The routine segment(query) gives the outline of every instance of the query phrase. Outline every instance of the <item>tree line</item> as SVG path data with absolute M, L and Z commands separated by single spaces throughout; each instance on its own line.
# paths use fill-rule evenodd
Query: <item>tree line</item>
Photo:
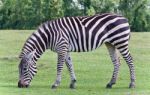
M 137 31 L 135 32 L 144 31 L 150 31 L 150 5 L 149 0 L 0 0 L 0 29 L 35 29 L 39 24 L 48 20 L 52 20 L 60 17 L 77 16 L 93 15 L 95 14 L 104 13 L 108 12 L 115 13 L 125 16 L 129 21 L 131 28 L 132 31 Z

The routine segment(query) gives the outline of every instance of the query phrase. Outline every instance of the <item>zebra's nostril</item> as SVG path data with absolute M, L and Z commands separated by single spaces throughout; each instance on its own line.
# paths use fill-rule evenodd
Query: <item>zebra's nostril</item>
M 18 83 L 18 87 L 21 88 L 28 88 L 30 86 L 20 81 Z
M 22 86 L 21 81 L 18 82 L 18 87 L 21 88 Z
M 24 85 L 25 88 L 28 88 L 30 86 L 28 85 Z

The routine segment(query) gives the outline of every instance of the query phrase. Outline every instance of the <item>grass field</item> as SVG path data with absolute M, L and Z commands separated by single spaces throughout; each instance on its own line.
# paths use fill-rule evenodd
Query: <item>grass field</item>
M 66 66 L 63 67 L 65 67 L 63 71 L 62 82 L 59 88 L 55 90 L 50 89 L 50 88 L 54 81 L 56 76 L 56 58 L 57 58 L 56 54 L 50 51 L 51 50 L 46 51 L 38 62 L 38 72 L 36 76 L 34 78 L 30 87 L 28 88 L 24 88 L 22 89 L 17 87 L 18 77 L 18 67 L 19 61 L 18 56 L 24 43 L 27 38 L 33 31 L 34 30 L 0 30 L 0 95 L 150 95 L 150 32 L 148 33 L 145 32 L 141 33 L 132 33 L 132 35 L 130 43 L 130 50 L 134 58 L 135 67 L 136 71 L 136 88 L 134 89 L 128 89 L 128 86 L 130 81 L 129 76 L 129 72 L 128 67 L 122 58 L 121 59 L 121 67 L 120 72 L 117 83 L 112 89 L 106 89 L 105 87 L 108 82 L 110 79 L 112 74 L 113 66 L 111 62 L 106 48 L 104 44 L 101 48 L 100 48 L 92 52 L 84 53 L 71 53 L 73 60 L 74 65 L 77 79 L 77 88 L 73 90 L 69 89 L 69 86 L 70 80 L 68 72 Z

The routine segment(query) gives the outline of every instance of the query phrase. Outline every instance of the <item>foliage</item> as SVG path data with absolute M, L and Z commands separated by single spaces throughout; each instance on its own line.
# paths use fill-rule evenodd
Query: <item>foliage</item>
M 63 4 L 64 16 L 77 16 L 81 13 L 80 12 L 78 8 L 78 5 L 72 0 L 63 0 L 64 3 Z
M 0 28 L 5 28 L 22 29 L 26 29 L 26 28 L 30 29 L 36 27 L 41 23 L 47 20 L 54 19 L 58 17 L 62 17 L 63 16 L 63 12 L 62 7 L 63 1 L 61 0 L 5 0 L 3 3 L 2 9 L 0 11 Z
M 148 10 L 147 12 L 148 8 L 147 9 L 148 5 L 148 1 L 146 0 L 120 0 L 120 4 L 119 8 L 121 12 L 124 16 L 128 18 L 131 25 L 131 29 L 135 31 L 149 31 L 150 23 L 149 19 L 146 19 L 150 17 Z
M 62 8 L 63 4 L 63 0 L 45 0 L 45 4 L 44 7 L 46 4 L 47 7 L 45 9 L 46 12 L 47 10 L 45 19 L 54 19 L 60 17 L 62 17 L 64 15 L 63 12 Z M 49 10 L 47 8 L 48 6 Z M 43 14 L 44 14 L 44 13 L 43 12 Z
M 0 29 L 35 29 L 39 24 L 48 20 L 50 20 L 65 16 L 80 16 L 91 15 L 108 12 L 115 13 L 125 16 L 128 19 L 131 26 L 132 31 L 150 31 L 150 0 L 0 0 Z
M 109 12 L 115 12 L 115 11 L 117 8 L 117 2 L 118 4 L 117 0 L 92 0 L 92 5 L 96 11 L 96 13 L 100 13 Z

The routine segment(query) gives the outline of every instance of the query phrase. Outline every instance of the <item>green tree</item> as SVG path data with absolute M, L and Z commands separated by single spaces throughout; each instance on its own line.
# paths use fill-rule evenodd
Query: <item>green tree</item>
M 117 12 L 118 4 L 119 1 L 117 0 L 78 0 L 81 6 L 83 6 L 84 14 L 85 15 L 92 15 L 96 13 L 100 13 L 111 12 Z
M 78 16 L 82 14 L 79 8 L 79 7 L 78 3 L 73 1 L 74 0 L 63 0 L 64 4 L 63 2 L 63 6 L 64 16 Z
M 146 17 L 148 16 L 148 12 L 146 11 L 147 9 L 147 0 L 120 0 L 120 2 L 119 9 L 124 16 L 127 17 L 131 26 L 132 31 L 147 31 L 148 23 Z
M 42 10 L 43 12 L 45 22 L 47 20 L 55 19 L 56 18 L 63 17 L 64 16 L 63 7 L 63 0 L 43 0 L 43 8 Z
M 149 11 L 150 1 L 148 0 L 79 0 L 73 1 L 75 0 L 0 0 L 0 29 L 32 29 L 38 26 L 39 24 L 48 20 L 50 20 L 65 16 L 75 16 L 88 15 L 92 15 L 96 13 L 104 13 L 108 12 L 117 13 L 122 15 L 128 18 L 132 31 L 150 31 L 150 9 Z
M 92 5 L 92 0 L 79 0 L 79 4 L 81 5 L 81 9 L 83 10 L 83 15 L 94 15 L 95 14 L 95 10 Z
M 31 0 L 31 3 L 28 3 L 28 6 L 26 10 L 27 10 L 26 14 L 27 20 L 28 21 L 26 26 L 29 27 L 31 26 L 34 27 L 38 26 L 42 21 L 43 17 L 42 12 L 42 1 L 40 0 Z
M 42 8 L 43 18 L 44 16 L 44 21 L 49 20 L 47 19 L 51 19 L 51 14 L 50 16 L 51 10 L 50 1 L 52 0 L 43 0 Z
M 16 0 L 6 0 L 2 2 L 4 4 L 1 6 L 0 15 L 1 13 L 0 18 L 0 27 L 9 28 L 12 26 L 13 26 L 14 23 L 15 9 Z
M 100 13 L 111 12 L 117 12 L 118 2 L 118 0 L 92 0 L 92 5 L 94 8 L 96 12 L 96 13 Z

